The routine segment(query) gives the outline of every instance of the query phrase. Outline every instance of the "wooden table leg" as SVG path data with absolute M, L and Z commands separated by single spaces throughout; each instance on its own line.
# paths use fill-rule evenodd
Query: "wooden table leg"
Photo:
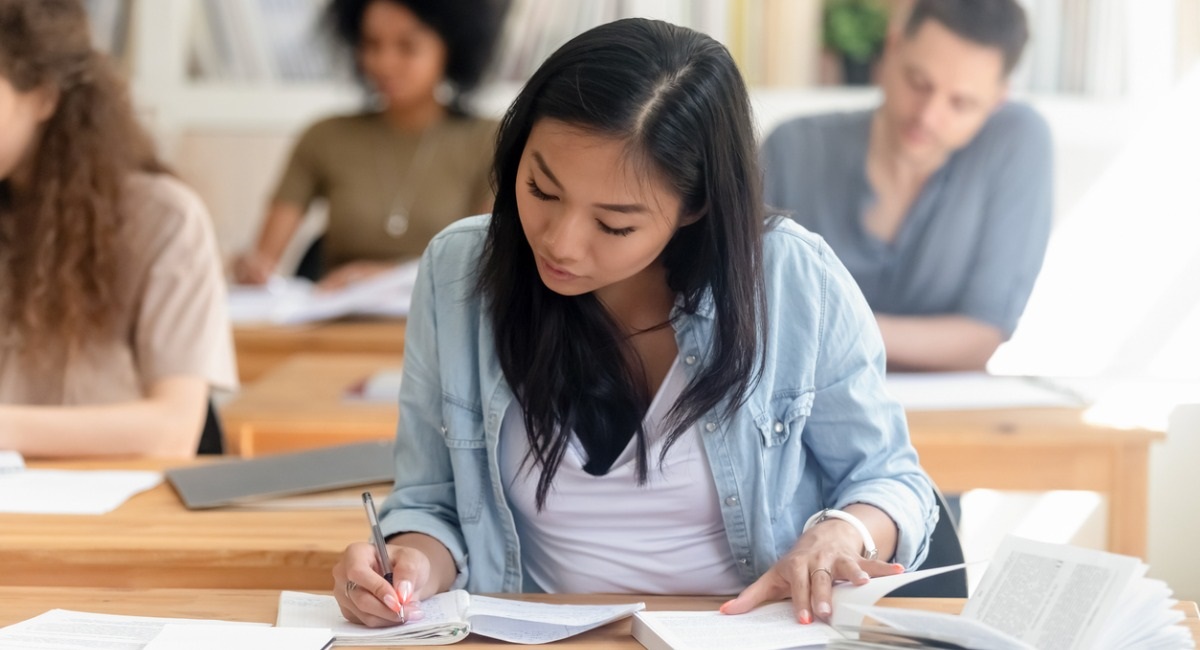
M 1128 444 L 1113 447 L 1112 487 L 1108 492 L 1108 548 L 1117 553 L 1139 557 L 1145 559 L 1147 550 L 1148 506 L 1148 467 L 1149 461 L 1148 444 Z

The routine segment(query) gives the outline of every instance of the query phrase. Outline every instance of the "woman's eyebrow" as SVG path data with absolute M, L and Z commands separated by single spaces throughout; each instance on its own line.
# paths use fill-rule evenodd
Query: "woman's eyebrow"
M 642 203 L 626 204 L 597 203 L 593 206 L 603 210 L 625 214 L 647 213 L 649 209 Z M 563 189 L 562 184 L 553 173 L 544 159 L 538 151 L 532 151 L 532 157 L 540 170 L 548 179 L 552 183 L 559 189 Z

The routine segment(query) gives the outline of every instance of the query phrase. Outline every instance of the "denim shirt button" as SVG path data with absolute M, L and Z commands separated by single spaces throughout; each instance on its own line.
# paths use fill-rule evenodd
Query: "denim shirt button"
M 748 558 L 743 557 L 738 560 L 738 563 L 743 566 L 745 566 L 749 564 L 749 562 Z
M 446 434 L 448 430 L 446 426 L 447 425 L 442 424 L 440 428 L 441 433 L 444 435 Z
M 784 424 L 781 422 L 777 421 L 774 425 L 774 430 L 776 433 L 780 433 L 784 431 Z
M 736 496 L 729 496 L 724 501 L 725 505 L 731 507 L 737 505 L 739 501 Z
M 705 427 L 706 431 L 711 432 L 715 431 L 717 425 L 713 422 L 709 422 L 704 425 L 706 426 Z
M 688 365 L 694 365 L 697 361 L 697 357 L 694 355 L 687 355 L 685 358 L 685 363 Z

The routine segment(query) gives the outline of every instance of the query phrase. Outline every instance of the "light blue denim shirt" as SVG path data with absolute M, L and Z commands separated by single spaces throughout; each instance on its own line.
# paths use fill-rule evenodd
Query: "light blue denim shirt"
M 938 515 L 930 484 L 910 443 L 903 410 L 884 390 L 884 349 L 872 315 L 854 282 L 823 240 L 790 221 L 780 219 L 768 229 L 763 248 L 769 324 L 764 372 L 744 406 L 727 419 L 709 413 L 698 424 L 718 493 L 727 536 L 742 579 L 747 585 L 767 571 L 796 542 L 806 519 L 821 508 L 868 502 L 888 513 L 900 528 L 895 561 L 912 568 L 923 559 Z M 396 484 L 381 513 L 383 533 L 421 532 L 440 540 L 453 556 L 459 573 L 454 586 L 476 592 L 536 591 L 522 571 L 520 542 L 499 474 L 498 443 L 501 424 L 514 399 L 500 367 L 484 302 L 474 289 L 489 217 L 460 220 L 435 237 L 423 256 L 408 321 L 396 448 Z M 714 332 L 714 311 L 710 298 L 693 315 L 674 309 L 674 327 L 681 367 L 693 378 L 707 361 Z

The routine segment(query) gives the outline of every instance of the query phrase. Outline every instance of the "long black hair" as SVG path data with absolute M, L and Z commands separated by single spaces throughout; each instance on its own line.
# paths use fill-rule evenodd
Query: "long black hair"
M 728 50 L 707 35 L 660 21 L 629 18 L 599 26 L 572 39 L 549 57 L 533 75 L 504 116 L 498 136 L 494 167 L 496 198 L 481 263 L 478 287 L 492 320 L 500 365 L 522 408 L 534 463 L 542 468 L 536 500 L 541 509 L 572 431 L 590 455 L 585 470 L 602 475 L 634 436 L 637 441 L 639 483 L 647 479 L 647 447 L 642 422 L 651 399 L 640 368 L 630 368 L 629 340 L 592 293 L 568 298 L 552 291 L 541 282 L 517 209 L 518 166 L 533 125 L 540 119 L 555 119 L 591 132 L 624 140 L 633 155 L 661 174 L 682 199 L 682 214 L 701 218 L 677 231 L 662 253 L 670 289 L 682 298 L 682 311 L 691 315 L 711 303 L 715 335 L 698 374 L 687 386 L 664 422 L 669 431 L 664 451 L 704 414 L 717 409 L 723 418 L 743 403 L 761 373 L 765 307 L 762 265 L 763 209 L 751 113 L 745 85 Z

